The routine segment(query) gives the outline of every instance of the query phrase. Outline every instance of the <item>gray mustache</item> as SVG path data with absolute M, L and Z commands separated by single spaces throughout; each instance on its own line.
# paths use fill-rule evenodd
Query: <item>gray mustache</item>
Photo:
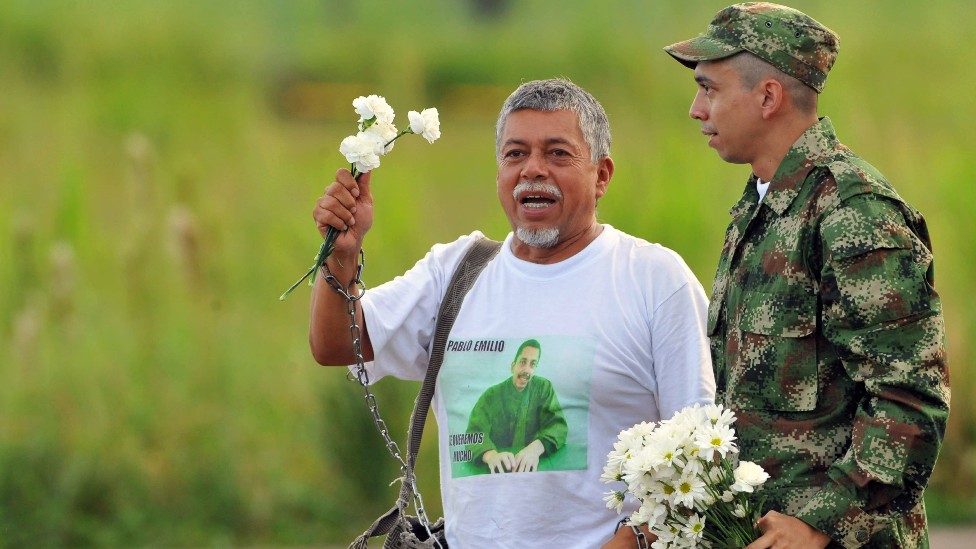
M 516 185 L 516 186 L 513 190 L 513 199 L 518 200 L 518 195 L 524 192 L 544 192 L 552 195 L 558 199 L 562 198 L 561 192 L 559 190 L 555 185 L 548 183 L 523 181 Z

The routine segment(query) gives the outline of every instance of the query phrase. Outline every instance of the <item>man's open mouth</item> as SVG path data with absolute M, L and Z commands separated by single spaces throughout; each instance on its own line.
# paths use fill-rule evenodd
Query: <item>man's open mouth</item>
M 519 204 L 527 209 L 541 210 L 549 207 L 555 204 L 562 196 L 558 188 L 554 184 L 542 182 L 537 182 L 521 181 L 513 190 L 513 197 Z
M 529 209 L 541 209 L 546 208 L 552 205 L 556 202 L 552 197 L 542 194 L 526 193 L 521 195 L 519 199 L 520 204 Z

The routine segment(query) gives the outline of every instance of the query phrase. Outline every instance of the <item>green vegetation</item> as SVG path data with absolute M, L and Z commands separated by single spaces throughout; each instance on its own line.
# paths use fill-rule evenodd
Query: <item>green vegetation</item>
M 599 214 L 604 221 L 679 251 L 708 288 L 731 205 L 740 194 L 748 169 L 725 164 L 709 149 L 686 114 L 695 88 L 690 75 L 659 48 L 700 31 L 725 1 L 511 2 L 498 15 L 472 7 L 493 2 L 446 2 L 191 0 L 10 0 L 0 3 L 0 235 L 0 548 L 281 546 L 347 542 L 393 501 L 397 471 L 374 430 L 357 385 L 314 364 L 306 347 L 307 292 L 300 288 L 283 304 L 276 297 L 309 266 L 320 241 L 308 212 L 342 161 L 338 142 L 354 130 L 353 97 L 370 93 L 384 94 L 399 113 L 435 105 L 441 112 L 443 138 L 432 146 L 416 139 L 404 142 L 376 174 L 377 222 L 367 244 L 366 283 L 377 284 L 405 270 L 432 245 L 478 228 L 499 239 L 508 229 L 494 194 L 493 123 L 502 100 L 523 79 L 569 76 L 605 102 L 614 130 L 617 173 Z M 834 27 L 842 37 L 841 53 L 820 107 L 831 116 L 842 140 L 877 165 L 930 221 L 948 327 L 955 402 L 946 445 L 927 498 L 934 521 L 957 522 L 976 517 L 976 388 L 968 358 L 976 333 L 975 192 L 976 166 L 968 134 L 976 113 L 967 61 L 976 51 L 966 39 L 975 10 L 967 0 L 834 2 L 799 0 L 793 4 Z M 379 404 L 395 433 L 401 434 L 418 385 L 389 381 L 378 384 Z M 433 435 L 426 439 L 420 480 L 430 514 L 440 513 Z

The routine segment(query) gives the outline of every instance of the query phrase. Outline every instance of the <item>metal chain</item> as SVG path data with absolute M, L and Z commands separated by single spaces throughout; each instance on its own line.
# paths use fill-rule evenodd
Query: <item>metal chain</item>
M 345 299 L 350 322 L 350 332 L 356 364 L 356 372 L 347 374 L 347 378 L 357 381 L 364 389 L 366 402 L 375 424 L 385 444 L 388 451 L 399 464 L 402 475 L 401 482 L 407 485 L 413 497 L 415 511 L 428 536 L 438 546 L 440 546 L 430 529 L 430 524 L 421 495 L 416 485 L 416 474 L 404 459 L 397 444 L 391 437 L 385 422 L 380 416 L 377 401 L 369 386 L 369 380 L 362 351 L 361 329 L 356 320 L 357 304 L 366 292 L 366 285 L 360 280 L 365 262 L 365 254 L 361 248 L 359 261 L 354 278 L 350 282 L 349 287 L 358 289 L 357 295 L 353 295 L 343 287 L 324 262 L 321 267 L 324 280 L 332 289 Z
M 635 525 L 630 523 L 630 517 L 619 520 L 614 530 L 614 536 L 621 526 L 629 526 L 634 534 L 636 539 L 637 549 L 650 549 L 650 541 L 644 533 L 642 529 Z

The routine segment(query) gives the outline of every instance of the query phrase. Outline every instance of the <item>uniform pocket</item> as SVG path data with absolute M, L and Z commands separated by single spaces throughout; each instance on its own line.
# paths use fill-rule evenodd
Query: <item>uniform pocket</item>
M 732 373 L 729 390 L 737 406 L 746 409 L 761 409 L 790 412 L 809 411 L 816 408 L 818 388 L 816 343 L 817 303 L 816 294 L 801 291 L 787 293 L 744 292 L 742 312 L 739 320 L 740 338 L 737 358 L 731 366 Z

